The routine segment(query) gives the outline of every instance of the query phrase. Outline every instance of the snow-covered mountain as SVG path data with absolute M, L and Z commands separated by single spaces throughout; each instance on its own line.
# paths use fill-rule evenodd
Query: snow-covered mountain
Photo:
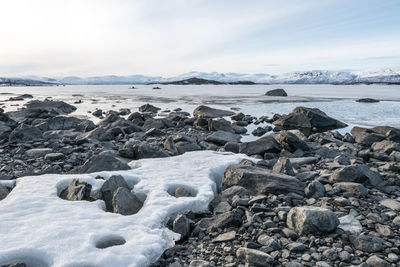
M 206 72 L 189 72 L 174 77 L 148 76 L 142 75 L 120 76 L 111 75 L 109 76 L 96 76 L 83 78 L 74 76 L 59 78 L 55 78 L 31 76 L 26 76 L 22 78 L 0 78 L 0 84 L 5 81 L 16 81 L 27 80 L 29 84 L 51 83 L 66 84 L 93 84 L 97 85 L 104 84 L 136 84 L 159 83 L 164 83 L 184 80 L 192 78 L 197 78 L 216 81 L 225 83 L 229 83 L 243 81 L 249 81 L 257 83 L 280 84 L 337 84 L 360 83 L 400 83 L 400 67 L 379 70 L 367 71 L 335 71 L 323 70 L 301 71 L 287 73 L 275 75 L 261 73 L 257 74 Z

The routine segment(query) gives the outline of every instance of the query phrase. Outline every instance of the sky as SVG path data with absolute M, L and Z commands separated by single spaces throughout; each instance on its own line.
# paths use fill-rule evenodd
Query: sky
M 192 71 L 217 72 L 259 73 L 275 74 L 304 70 L 368 70 L 400 66 L 400 0 L 287 0 L 283 1 L 233 0 L 52 0 L 0 0 L 0 77 L 18 77 L 33 75 L 52 77 L 110 75 L 130 75 L 134 74 L 172 76 Z

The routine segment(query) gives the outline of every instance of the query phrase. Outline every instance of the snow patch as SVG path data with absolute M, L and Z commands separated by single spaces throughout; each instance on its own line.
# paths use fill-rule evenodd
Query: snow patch
M 64 175 L 48 174 L 40 176 L 19 178 L 13 191 L 0 204 L 0 265 L 19 262 L 24 262 L 31 266 L 146 266 L 153 262 L 168 248 L 173 246 L 180 236 L 165 227 L 165 223 L 171 215 L 187 211 L 200 211 L 206 209 L 218 190 L 215 181 L 220 182 L 226 166 L 240 162 L 246 156 L 228 153 L 219 153 L 212 151 L 197 151 L 174 157 L 138 160 L 130 163 L 132 170 L 76 175 Z M 59 193 L 75 178 L 91 184 L 94 190 L 99 190 L 105 180 L 94 178 L 99 175 L 107 179 L 112 175 L 122 175 L 129 185 L 135 184 L 133 192 L 147 196 L 142 209 L 137 214 L 126 216 L 104 211 L 104 201 L 98 200 L 93 202 L 85 201 L 66 201 L 58 197 Z M 196 193 L 191 197 L 175 198 L 168 193 L 171 187 L 180 186 Z

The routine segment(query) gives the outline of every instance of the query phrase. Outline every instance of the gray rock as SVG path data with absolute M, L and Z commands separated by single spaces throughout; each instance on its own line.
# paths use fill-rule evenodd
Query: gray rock
M 165 140 L 164 145 L 164 149 L 165 149 L 173 153 L 173 155 L 177 155 L 178 153 L 178 151 L 172 138 L 173 137 L 169 137 Z
M 224 119 L 219 119 L 215 120 L 211 119 L 209 120 L 208 121 L 208 130 L 211 131 L 223 131 L 228 132 L 235 133 L 230 122 Z
M 333 187 L 335 187 L 341 190 L 342 191 L 352 193 L 354 196 L 359 197 L 365 197 L 368 195 L 368 191 L 367 190 L 363 185 L 359 183 L 347 182 L 340 182 L 334 184 Z
M 162 109 L 157 107 L 156 107 L 150 104 L 146 104 L 139 107 L 139 112 L 145 112 L 156 113 L 160 110 Z
M 0 184 L 0 200 L 2 200 L 6 198 L 9 193 L 9 192 L 8 188 Z
M 190 221 L 185 215 L 181 214 L 179 214 L 175 219 L 173 222 L 173 231 L 180 234 L 181 236 L 181 240 L 184 240 L 189 236 L 190 232 Z
M 377 255 L 373 255 L 369 257 L 366 262 L 369 266 L 380 267 L 387 267 L 391 266 L 388 262 L 383 259 L 379 258 Z
M 130 169 L 129 165 L 119 160 L 111 153 L 107 151 L 104 151 L 100 153 L 100 154 L 92 156 L 91 158 L 87 160 L 79 170 L 80 173 L 88 173 L 104 171 L 126 170 Z
M 100 109 L 95 110 L 92 114 L 92 115 L 96 117 L 101 117 L 103 113 L 104 112 Z
M 352 215 L 345 215 L 347 216 L 340 217 L 339 220 L 340 223 L 338 227 L 339 228 L 348 233 L 357 235 L 357 234 L 361 233 L 362 229 L 362 226 L 360 222 Z
M 305 186 L 302 182 L 295 178 L 290 176 L 274 172 L 270 170 L 251 166 L 231 165 L 226 168 L 223 179 L 223 188 L 226 188 L 237 185 L 241 186 L 255 193 L 259 194 L 274 193 L 272 194 L 287 193 L 296 193 L 303 196 Z
M 216 242 L 228 242 L 234 240 L 236 236 L 236 232 L 234 231 L 228 231 L 230 232 L 223 233 L 219 235 L 211 241 Z
M 330 210 L 325 208 L 317 207 L 312 207 L 305 206 L 301 207 L 296 207 L 291 209 L 287 217 L 287 224 L 289 228 L 295 230 L 298 234 L 302 235 L 322 233 L 327 233 L 335 231 L 338 225 L 339 225 L 339 221 L 334 213 Z
M 195 151 L 201 150 L 201 147 L 197 144 L 196 143 L 184 142 L 181 141 L 181 142 L 176 143 L 176 147 L 178 151 L 179 154 L 183 154 L 187 152 L 194 151 Z
M 100 190 L 101 194 L 101 197 L 104 201 L 106 205 L 107 210 L 111 211 L 112 209 L 113 211 L 113 199 L 114 195 L 117 190 L 117 189 L 122 187 L 127 189 L 130 193 L 130 189 L 124 178 L 120 175 L 113 175 L 110 177 L 104 182 Z
M 361 183 L 369 185 L 375 186 L 381 183 L 383 179 L 379 173 L 375 171 L 370 170 L 368 166 L 364 165 L 350 165 L 335 171 L 330 177 L 331 181 L 336 182 L 352 182 Z
M 257 238 L 257 242 L 263 246 L 267 247 L 267 248 L 269 252 L 281 249 L 281 247 L 275 238 L 271 237 L 270 236 L 266 234 L 262 234 Z
M 294 170 L 289 159 L 288 158 L 280 157 L 273 167 L 273 171 L 281 173 L 288 175 L 293 176 L 295 175 Z
M 132 194 L 130 190 L 125 187 L 118 187 L 116 191 L 114 193 L 112 200 L 112 209 L 114 213 L 118 213 L 122 215 L 130 215 L 135 214 L 139 212 L 143 205 L 143 203 L 136 195 Z
M 151 158 L 167 157 L 169 156 L 167 152 L 161 148 L 160 147 L 151 145 L 144 142 L 141 143 L 133 145 L 132 150 L 133 148 L 134 154 L 134 159 Z
M 218 214 L 215 218 L 213 223 L 212 226 L 216 229 L 220 228 L 223 229 L 230 227 L 239 227 L 242 223 L 242 217 L 240 213 L 235 210 L 234 211 L 230 211 L 220 214 Z
M 372 235 L 360 234 L 362 235 L 351 235 L 350 238 L 351 243 L 353 244 L 355 248 L 364 252 L 371 253 L 381 251 L 385 248 L 383 247 L 384 240 L 378 236 Z
M 394 199 L 385 199 L 379 202 L 380 205 L 393 210 L 396 211 L 400 211 L 400 201 L 398 201 Z
M 261 251 L 254 249 L 246 248 L 242 247 L 237 250 L 236 255 L 239 260 L 244 261 L 251 266 L 260 266 L 266 267 L 273 266 L 274 260 L 270 255 Z
M 189 267 L 214 267 L 214 265 L 206 261 L 202 260 L 192 260 L 189 265 Z
M 90 195 L 92 187 L 91 185 L 85 182 L 79 182 L 79 179 L 76 178 L 72 180 L 72 181 L 68 186 L 68 187 L 61 192 L 60 197 L 67 200 L 71 201 L 90 200 Z
M 62 153 L 49 153 L 47 154 L 46 154 L 44 158 L 46 159 L 44 160 L 48 160 L 53 161 L 59 160 L 64 158 L 64 154 Z
M 281 131 L 279 134 L 279 141 L 282 147 L 283 147 L 288 150 L 288 151 L 293 152 L 299 149 L 303 151 L 308 151 L 311 149 L 310 148 L 305 141 L 301 140 L 297 135 L 291 132 L 287 131 Z
M 362 144 L 366 146 L 371 146 L 373 143 L 382 141 L 385 137 L 384 135 L 377 133 L 370 129 L 359 127 L 358 128 L 357 126 L 352 128 L 351 133 L 355 139 L 356 142 Z
M 195 117 L 214 118 L 229 116 L 231 116 L 235 114 L 234 112 L 224 110 L 216 109 L 206 106 L 202 105 L 198 107 L 193 111 L 193 116 Z
M 286 97 L 287 95 L 286 91 L 283 89 L 280 88 L 276 89 L 270 90 L 265 93 L 265 95 L 270 96 L 277 96 Z
M 25 152 L 26 156 L 30 158 L 37 158 L 45 156 L 47 154 L 52 152 L 52 149 L 50 148 L 32 148 L 34 149 L 30 149 Z
M 230 132 L 221 131 L 217 131 L 208 136 L 207 135 L 206 141 L 220 145 L 224 145 L 228 142 L 239 142 L 241 138 L 241 136 Z
M 258 154 L 260 155 L 264 155 L 264 153 L 279 153 L 281 150 L 279 144 L 274 137 L 273 137 L 269 135 L 268 136 L 262 137 L 255 141 L 242 143 L 239 146 L 239 153 L 243 153 L 249 155 L 254 155 Z
M 383 152 L 389 154 L 393 152 L 394 151 L 400 151 L 400 145 L 399 143 L 387 140 L 383 140 L 383 141 L 373 143 L 371 147 L 373 151 L 378 151 Z
M 289 158 L 290 161 L 293 167 L 293 168 L 297 168 L 303 165 L 313 164 L 318 162 L 319 160 L 319 158 L 317 157 L 299 157 L 295 158 Z
M 312 197 L 316 198 L 320 198 L 325 196 L 326 192 L 325 188 L 323 184 L 316 180 L 315 180 L 310 183 L 309 183 L 305 189 L 305 195 L 310 198 Z
M 296 242 L 292 242 L 294 243 L 291 243 L 287 245 L 287 249 L 293 253 L 300 253 L 306 250 L 307 246 L 302 243 Z
M 30 141 L 37 139 L 41 139 L 43 138 L 42 133 L 37 127 L 33 127 L 25 124 L 21 124 L 10 133 L 9 137 L 9 141 L 12 142 L 20 142 L 22 143 Z

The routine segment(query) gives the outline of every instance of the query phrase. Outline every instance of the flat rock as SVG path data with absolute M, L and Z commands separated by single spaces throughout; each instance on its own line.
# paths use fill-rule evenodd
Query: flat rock
M 333 187 L 335 187 L 341 190 L 342 191 L 352 193 L 354 196 L 359 197 L 365 197 L 368 195 L 368 191 L 367 190 L 363 185 L 359 183 L 349 182 L 340 182 L 334 184 Z
M 362 229 L 362 226 L 360 222 L 352 215 L 345 215 L 347 216 L 340 217 L 339 220 L 340 223 L 338 227 L 339 228 L 348 233 L 357 235 L 357 234 L 361 233 Z
M 330 180 L 334 182 L 353 182 L 365 184 L 375 186 L 381 183 L 383 180 L 381 176 L 378 172 L 371 170 L 368 166 L 364 165 L 350 165 L 335 171 L 330 177 Z
M 195 117 L 214 118 L 229 116 L 231 116 L 235 114 L 234 112 L 218 109 L 212 108 L 207 106 L 201 105 L 202 106 L 198 106 L 193 112 L 193 116 Z
M 2 200 L 6 198 L 9 193 L 9 192 L 8 188 L 0 184 L 0 200 Z
M 26 156 L 30 158 L 36 158 L 45 156 L 47 154 L 52 152 L 52 149 L 48 148 L 32 148 L 34 149 L 30 149 L 25 152 Z
M 386 207 L 395 211 L 400 211 L 400 201 L 393 199 L 385 199 L 381 201 L 380 200 L 380 205 Z
M 384 241 L 383 239 L 377 236 L 369 234 L 363 234 L 359 235 L 351 235 L 350 238 L 351 243 L 353 244 L 355 248 L 364 252 L 371 253 L 382 251 L 384 248 L 384 244 L 383 246 Z
M 234 240 L 236 236 L 236 231 L 231 231 L 218 235 L 215 239 L 214 237 L 213 242 L 226 242 Z

